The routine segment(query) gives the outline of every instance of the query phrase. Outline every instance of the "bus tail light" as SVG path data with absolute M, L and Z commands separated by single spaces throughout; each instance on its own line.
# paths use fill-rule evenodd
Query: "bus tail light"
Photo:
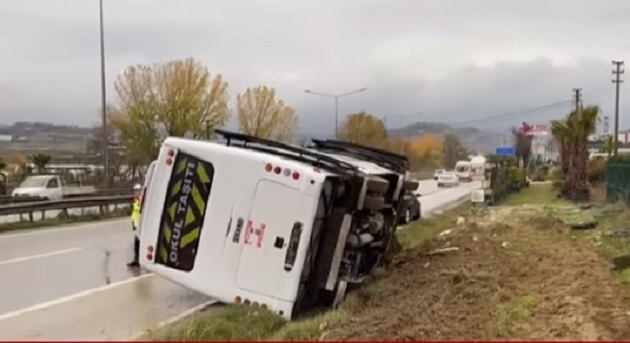
M 173 159 L 175 155 L 175 150 L 173 149 L 169 149 L 167 153 L 166 165 L 171 166 L 173 162 Z
M 282 174 L 287 177 L 291 177 L 295 180 L 299 180 L 300 176 L 299 172 L 286 168 L 283 169 L 282 167 L 278 166 L 274 166 L 270 163 L 265 163 L 265 168 L 266 172 L 272 172 L 279 175 Z
M 153 257 L 154 247 L 151 245 L 150 244 L 147 248 L 147 251 L 146 258 L 149 262 L 153 262 L 154 255 Z

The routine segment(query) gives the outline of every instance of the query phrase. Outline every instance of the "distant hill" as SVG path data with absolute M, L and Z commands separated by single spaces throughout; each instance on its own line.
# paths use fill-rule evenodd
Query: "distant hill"
M 9 141 L 5 140 L 0 143 L 0 155 L 4 156 L 13 153 L 19 153 L 27 155 L 34 153 L 48 153 L 54 156 L 63 155 L 85 155 L 87 143 L 91 136 L 93 129 L 83 127 L 63 125 L 57 125 L 49 123 L 37 122 L 17 122 L 11 125 L 0 125 L 0 135 L 12 137 Z
M 418 122 L 401 128 L 389 130 L 389 135 L 394 138 L 409 139 L 415 138 L 427 134 L 433 134 L 439 137 L 444 137 L 446 134 L 451 133 L 457 136 L 465 146 L 480 153 L 493 152 L 497 147 L 511 144 L 511 138 L 509 134 L 505 133 L 501 133 L 484 131 L 474 127 L 453 127 L 445 123 L 429 122 Z
M 46 140 L 46 137 L 53 139 L 54 137 L 69 138 L 78 138 L 90 134 L 93 129 L 83 127 L 63 125 L 57 125 L 49 123 L 37 122 L 17 122 L 12 125 L 4 125 L 0 126 L 0 132 L 3 134 L 11 135 L 17 139 L 27 140 L 31 141 L 36 140 Z

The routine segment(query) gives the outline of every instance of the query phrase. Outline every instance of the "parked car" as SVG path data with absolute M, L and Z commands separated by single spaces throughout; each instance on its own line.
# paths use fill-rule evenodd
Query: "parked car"
M 438 180 L 438 176 L 444 173 L 445 172 L 447 172 L 443 169 L 436 169 L 434 173 L 434 177 L 433 175 L 434 180 Z
M 458 176 L 454 173 L 450 172 L 446 172 L 439 175 L 438 180 L 437 186 L 441 188 L 442 187 L 455 187 L 459 186 L 459 180 Z
M 407 224 L 413 221 L 415 221 L 421 218 L 421 204 L 418 199 L 422 195 L 418 193 L 409 192 L 404 195 L 404 206 L 402 214 L 399 218 L 399 224 Z

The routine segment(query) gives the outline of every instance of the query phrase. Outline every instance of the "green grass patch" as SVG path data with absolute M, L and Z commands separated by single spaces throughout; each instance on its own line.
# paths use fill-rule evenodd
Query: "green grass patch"
M 521 189 L 520 192 L 512 193 L 506 197 L 504 204 L 509 205 L 538 204 L 545 205 L 567 205 L 571 202 L 561 198 L 557 198 L 556 192 L 553 188 L 551 183 L 544 183 L 540 184 L 530 184 L 529 187 Z
M 256 310 L 242 306 L 226 306 L 218 308 L 210 309 L 206 313 L 176 325 L 172 329 L 148 334 L 151 339 L 162 340 L 202 341 L 209 340 L 268 340 L 272 335 L 280 330 L 285 325 L 286 321 L 279 316 L 269 311 L 260 309 Z
M 586 230 L 582 232 L 576 232 L 572 233 L 573 236 L 590 242 L 597 247 L 599 253 L 605 258 L 612 261 L 614 257 L 625 255 L 630 253 L 630 237 L 619 237 L 611 236 L 610 233 L 619 230 L 626 230 L 630 229 L 630 211 L 623 203 L 609 204 L 589 211 L 598 223 L 596 230 Z M 625 270 L 615 272 L 621 281 L 625 286 L 625 290 L 630 298 L 630 269 L 623 269 Z
M 416 222 L 411 223 L 407 228 L 398 232 L 398 238 L 402 246 L 407 249 L 411 249 L 421 245 L 436 236 L 442 231 L 450 228 L 449 226 L 455 223 L 458 216 L 469 213 L 471 205 L 468 201 L 462 204 L 444 212 Z
M 325 333 L 334 328 L 342 326 L 344 322 L 351 319 L 354 312 L 364 304 L 366 300 L 385 289 L 390 282 L 387 271 L 379 269 L 375 271 L 369 283 L 356 291 L 349 294 L 344 302 L 337 309 L 324 312 L 314 316 L 294 321 L 286 321 L 274 313 L 236 305 L 229 305 L 211 309 L 163 329 L 148 333 L 146 338 L 152 340 L 180 341 L 185 340 L 193 341 L 204 340 L 208 341 L 217 340 L 318 340 L 325 339 Z M 409 225 L 405 229 L 398 232 L 398 237 L 404 249 L 413 249 L 432 239 L 438 234 L 455 223 L 457 216 L 467 213 L 470 209 L 470 203 L 466 203 L 429 218 L 422 219 Z
M 537 298 L 533 295 L 525 295 L 516 298 L 506 303 L 501 304 L 497 309 L 495 313 L 496 323 L 498 331 L 498 335 L 501 337 L 510 337 L 517 333 L 521 329 L 526 326 L 528 321 L 532 316 L 532 312 L 537 302 Z
M 2 224 L 0 224 L 0 233 L 19 230 L 36 229 L 50 228 L 75 223 L 89 222 L 108 219 L 117 218 L 129 215 L 128 210 L 124 210 L 116 210 L 103 215 L 95 214 L 90 214 L 79 216 L 72 215 L 64 218 L 56 217 L 58 218 L 48 218 L 31 222 L 29 221 L 20 221 Z

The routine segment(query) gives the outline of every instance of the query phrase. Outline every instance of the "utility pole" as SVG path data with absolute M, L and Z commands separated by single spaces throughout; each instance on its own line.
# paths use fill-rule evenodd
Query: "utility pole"
M 573 89 L 575 96 L 575 108 L 576 114 L 582 107 L 582 89 L 580 88 L 575 88 Z
M 100 50 L 101 84 L 102 128 L 102 136 L 103 134 L 102 145 L 103 164 L 104 172 L 104 184 L 108 186 L 109 178 L 109 173 L 108 169 L 109 163 L 109 145 L 106 110 L 106 87 L 105 64 L 104 28 L 103 0 L 99 0 L 100 28 Z
M 616 90 L 615 95 L 615 114 L 614 123 L 613 142 L 614 156 L 617 156 L 618 152 L 618 145 L 619 123 L 619 105 L 620 89 L 620 85 L 623 81 L 620 76 L 625 72 L 622 68 L 624 64 L 624 61 L 611 61 L 615 68 L 612 72 L 615 77 L 612 81 L 615 85 Z

